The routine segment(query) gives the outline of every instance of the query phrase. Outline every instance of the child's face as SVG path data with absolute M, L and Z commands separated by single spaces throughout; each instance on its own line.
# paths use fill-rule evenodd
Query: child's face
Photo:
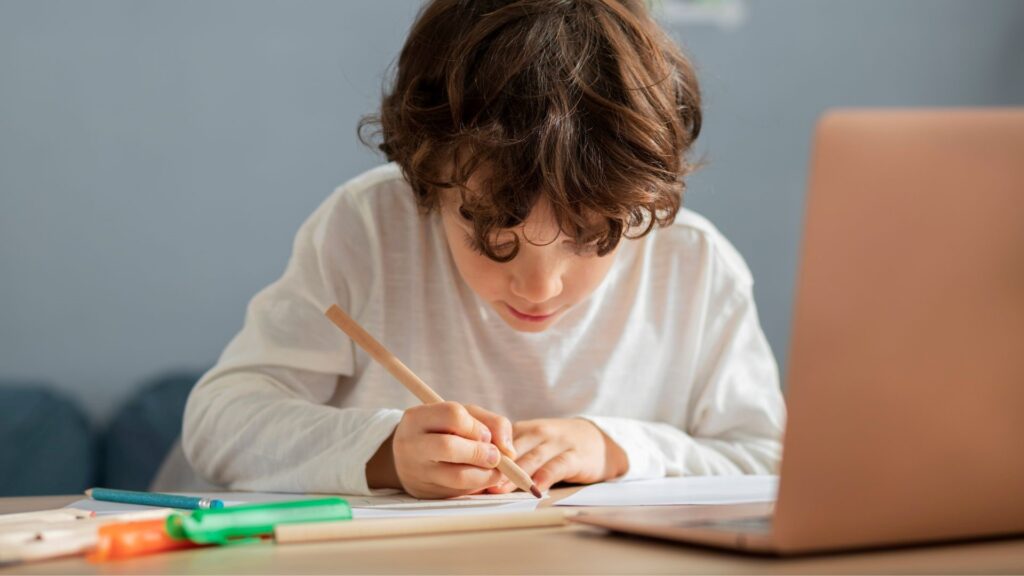
M 511 262 L 503 263 L 493 261 L 472 246 L 473 225 L 459 214 L 460 201 L 457 192 L 443 195 L 440 210 L 448 243 L 457 268 L 465 282 L 500 315 L 514 329 L 526 332 L 542 332 L 550 326 L 570 308 L 584 299 L 598 287 L 609 271 L 617 251 L 613 251 L 600 258 L 592 248 L 577 246 L 574 240 L 561 233 L 551 214 L 550 207 L 545 200 L 539 201 L 522 225 L 516 228 L 503 230 L 491 242 L 497 248 L 519 236 L 519 252 Z

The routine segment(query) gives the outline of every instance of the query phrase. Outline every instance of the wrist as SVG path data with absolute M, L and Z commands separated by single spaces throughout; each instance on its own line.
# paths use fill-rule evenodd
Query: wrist
M 388 488 L 403 489 L 395 466 L 393 450 L 393 433 L 384 441 L 367 463 L 365 470 L 367 485 L 372 489 Z
M 606 479 L 611 479 L 618 478 L 625 475 L 628 471 L 629 467 L 628 457 L 623 449 L 613 440 L 609 436 L 599 429 L 604 441 L 605 451 L 606 473 Z
M 594 422 L 584 417 L 578 418 L 587 423 L 601 437 L 604 453 L 604 463 L 603 480 L 610 480 L 623 476 L 628 472 L 629 466 L 629 462 L 628 457 L 623 448 L 617 443 Z

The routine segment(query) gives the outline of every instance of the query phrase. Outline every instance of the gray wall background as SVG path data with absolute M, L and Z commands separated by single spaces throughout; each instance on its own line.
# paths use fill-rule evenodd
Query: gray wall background
M 212 363 L 241 323 L 247 299 L 282 272 L 297 226 L 336 185 L 381 161 L 354 138 L 357 118 L 375 108 L 386 68 L 396 55 L 419 5 L 410 1 L 70 1 L 0 0 L 0 377 L 48 381 L 76 396 L 99 420 L 107 417 L 141 379 L 174 367 L 202 368 Z M 746 23 L 733 30 L 703 25 L 672 26 L 672 33 L 696 60 L 706 94 L 706 124 L 699 148 L 710 164 L 692 179 L 687 204 L 711 218 L 744 254 L 754 272 L 763 325 L 783 368 L 786 359 L 810 137 L 816 115 L 830 106 L 936 106 L 1024 104 L 1024 2 L 988 0 L 760 1 L 748 2 Z

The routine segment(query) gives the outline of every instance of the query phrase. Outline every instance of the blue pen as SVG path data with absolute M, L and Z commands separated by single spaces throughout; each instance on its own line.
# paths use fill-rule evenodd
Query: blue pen
M 86 495 L 94 500 L 168 508 L 185 509 L 218 509 L 224 507 L 223 501 L 216 499 L 166 494 L 147 492 L 142 492 L 102 488 L 93 488 L 85 491 Z

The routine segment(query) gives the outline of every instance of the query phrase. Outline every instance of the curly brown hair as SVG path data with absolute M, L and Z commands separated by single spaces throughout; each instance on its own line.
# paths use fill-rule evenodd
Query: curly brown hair
M 637 238 L 672 221 L 681 205 L 686 176 L 694 167 L 685 157 L 701 129 L 700 93 L 692 64 L 650 16 L 641 0 L 434 0 L 423 6 L 402 49 L 391 89 L 385 91 L 379 115 L 365 116 L 359 123 L 360 138 L 368 145 L 373 137 L 366 129 L 375 127 L 381 152 L 400 166 L 424 212 L 438 206 L 441 191 L 455 188 L 461 195 L 460 214 L 472 222 L 476 247 L 493 260 L 506 263 L 518 254 L 518 236 L 511 250 L 498 254 L 488 240 L 493 232 L 520 225 L 542 195 L 548 200 L 560 229 L 580 244 L 593 243 L 599 256 L 614 250 L 622 236 Z M 466 182 L 482 167 L 488 174 L 481 189 L 470 191 Z

